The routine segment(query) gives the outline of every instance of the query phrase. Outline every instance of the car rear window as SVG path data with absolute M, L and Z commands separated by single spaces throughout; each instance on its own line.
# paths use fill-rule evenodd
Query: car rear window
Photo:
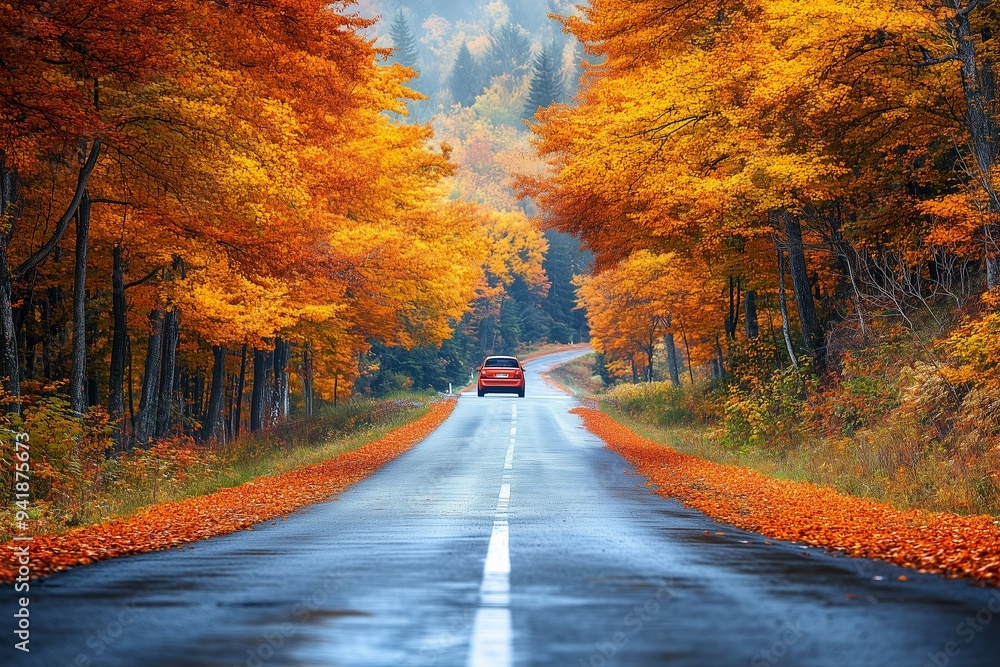
M 485 367 L 496 368 L 518 368 L 519 365 L 516 359 L 508 358 L 498 358 L 496 359 L 487 359 L 484 365 Z

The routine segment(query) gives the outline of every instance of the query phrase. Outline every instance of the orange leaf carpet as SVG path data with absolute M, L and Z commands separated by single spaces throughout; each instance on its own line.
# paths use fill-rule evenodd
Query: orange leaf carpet
M 671 449 L 638 435 L 599 410 L 578 407 L 572 411 L 582 416 L 587 429 L 605 441 L 610 449 L 621 454 L 657 487 L 659 495 L 677 499 L 715 519 L 768 537 L 823 547 L 857 557 L 878 559 L 925 572 L 938 573 L 953 577 L 968 577 L 996 586 L 1000 585 L 1000 526 L 993 516 L 962 516 L 918 510 L 903 510 L 871 500 L 841 494 L 832 488 L 773 478 L 745 468 L 718 464 Z
M 450 415 L 456 404 L 456 400 L 436 401 L 428 414 L 387 434 L 383 437 L 333 459 L 269 477 L 262 477 L 236 487 L 223 489 L 212 494 L 152 506 L 133 516 L 51 535 L 36 536 L 31 542 L 9 542 L 0 546 L 0 581 L 11 582 L 17 575 L 16 549 L 29 544 L 32 578 L 100 560 L 170 548 L 205 538 L 228 534 L 286 514 L 304 506 L 326 500 L 353 484 L 369 476 L 426 437 Z

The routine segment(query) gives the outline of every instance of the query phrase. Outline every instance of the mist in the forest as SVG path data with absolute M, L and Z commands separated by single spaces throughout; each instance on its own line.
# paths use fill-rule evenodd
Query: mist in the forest
M 472 332 L 465 321 L 442 350 L 427 354 L 437 360 L 462 350 L 462 362 L 451 358 L 450 367 L 465 367 L 486 350 L 511 352 L 536 341 L 574 342 L 586 338 L 586 321 L 576 303 L 574 277 L 588 271 L 589 260 L 576 239 L 548 229 L 541 239 L 541 221 L 535 203 L 520 197 L 513 183 L 518 175 L 538 175 L 546 168 L 531 144 L 529 126 L 541 108 L 571 101 L 579 77 L 581 50 L 575 39 L 563 32 L 561 23 L 548 15 L 571 15 L 578 11 L 573 0 L 468 0 L 459 2 L 440 0 L 360 0 L 360 13 L 379 20 L 369 34 L 380 46 L 394 49 L 387 65 L 404 65 L 417 75 L 407 85 L 427 98 L 409 103 L 407 116 L 395 115 L 398 122 L 429 123 L 434 129 L 433 143 L 448 147 L 450 158 L 458 169 L 444 184 L 446 198 L 478 205 L 495 228 L 487 233 L 499 239 L 522 237 L 539 247 L 547 247 L 543 267 L 546 290 L 540 291 L 521 278 L 515 279 Z M 379 354 L 386 373 L 418 367 L 420 354 L 397 352 Z
M 380 14 L 386 17 L 402 8 L 409 12 L 418 19 L 422 20 L 434 15 L 440 16 L 451 21 L 465 21 L 474 22 L 491 10 L 488 5 L 504 4 L 512 20 L 531 30 L 538 30 L 547 20 L 546 13 L 558 13 L 572 10 L 572 3 L 553 1 L 542 2 L 538 0 L 506 0 L 499 3 L 489 0 L 460 0 L 456 1 L 438 0 L 363 0 L 359 3 L 368 17 Z
M 469 0 L 462 2 L 448 2 L 441 0 L 361 0 L 359 9 L 364 16 L 380 18 L 373 31 L 379 45 L 395 49 L 392 60 L 411 68 L 418 76 L 409 85 L 429 99 L 410 104 L 410 120 L 423 123 L 453 112 L 455 107 L 476 108 L 477 116 L 484 121 L 526 130 L 523 121 L 533 116 L 538 108 L 569 99 L 574 89 L 579 72 L 579 45 L 562 32 L 562 25 L 549 15 L 568 15 L 578 11 L 570 0 Z

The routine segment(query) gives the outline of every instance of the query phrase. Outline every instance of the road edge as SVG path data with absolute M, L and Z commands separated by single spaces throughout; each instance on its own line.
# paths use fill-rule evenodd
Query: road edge
M 720 464 L 679 452 L 642 436 L 595 407 L 581 406 L 570 411 L 583 419 L 584 427 L 634 466 L 663 497 L 675 499 L 713 519 L 774 539 L 820 547 L 851 557 L 876 559 L 917 571 L 973 580 L 981 585 L 1000 586 L 1000 526 L 992 515 L 966 516 L 922 510 L 904 510 L 872 500 L 843 494 L 829 487 L 769 477 L 751 469 Z
M 199 540 L 233 533 L 279 517 L 286 520 L 288 514 L 304 507 L 329 500 L 350 486 L 369 476 L 422 441 L 450 416 L 457 404 L 457 398 L 434 401 L 428 413 L 391 431 L 382 437 L 328 460 L 271 476 L 263 477 L 209 494 L 151 506 L 130 517 L 53 534 L 36 536 L 28 541 L 11 541 L 0 545 L 0 583 L 19 581 L 21 564 L 28 568 L 28 578 L 32 580 L 74 567 L 123 556 L 175 548 Z M 29 564 L 22 560 L 27 553 Z

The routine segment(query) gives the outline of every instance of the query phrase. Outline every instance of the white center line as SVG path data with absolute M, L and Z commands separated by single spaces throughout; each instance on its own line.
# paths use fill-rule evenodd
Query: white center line
M 500 490 L 484 567 L 483 578 L 480 590 L 480 605 L 475 618 L 467 667 L 510 667 L 512 659 L 512 625 L 510 605 L 510 580 L 509 529 L 508 514 L 511 492 L 510 475 L 505 474 Z M 505 457 L 504 470 L 512 470 L 516 430 L 512 426 L 510 442 Z M 512 423 L 516 418 L 516 406 L 512 406 Z

